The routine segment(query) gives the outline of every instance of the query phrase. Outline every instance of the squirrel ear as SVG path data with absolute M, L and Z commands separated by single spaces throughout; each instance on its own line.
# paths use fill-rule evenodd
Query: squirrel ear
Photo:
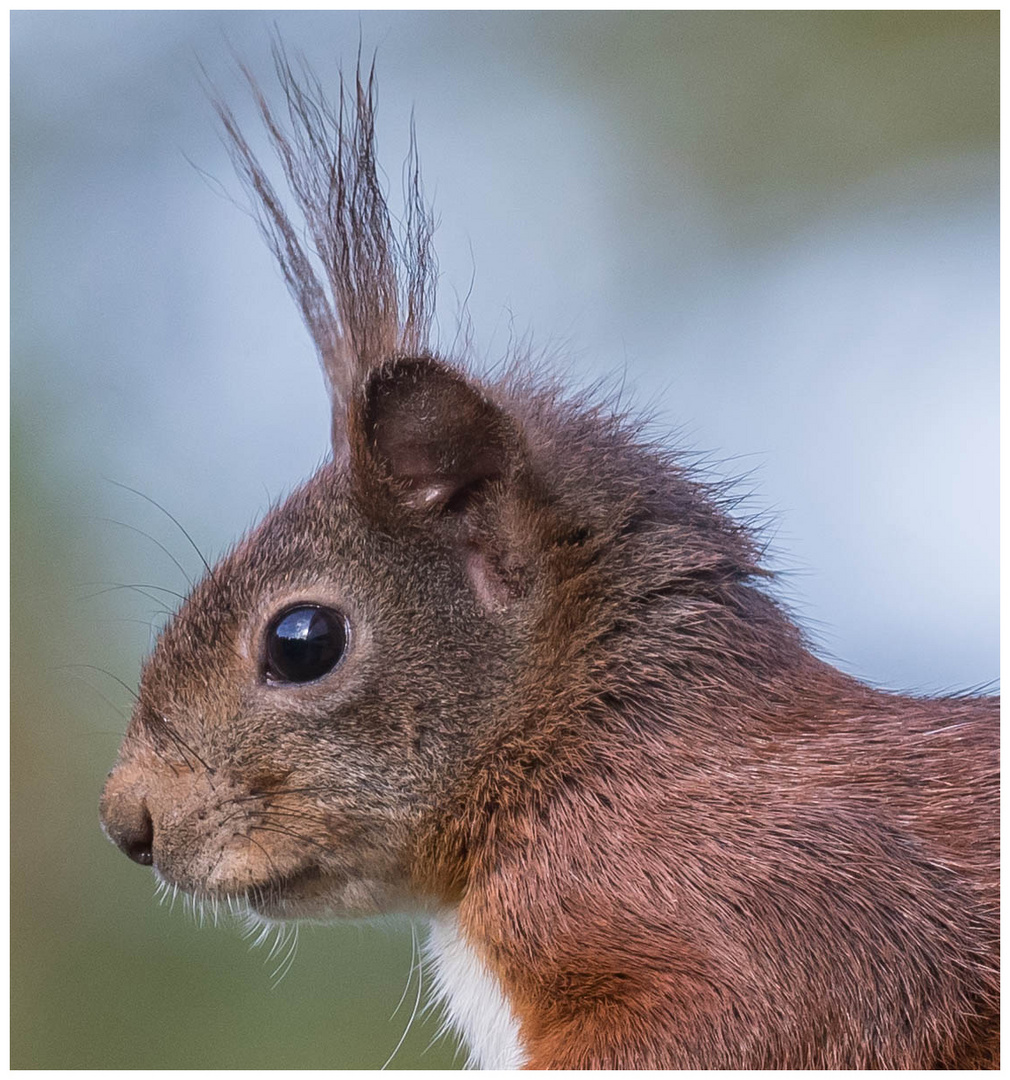
M 518 455 L 518 437 L 510 420 L 459 372 L 428 357 L 393 360 L 375 371 L 369 379 L 359 420 L 354 456 L 381 480 L 390 481 L 399 502 L 412 509 L 435 508 L 453 511 L 461 508 L 482 485 L 508 475 Z

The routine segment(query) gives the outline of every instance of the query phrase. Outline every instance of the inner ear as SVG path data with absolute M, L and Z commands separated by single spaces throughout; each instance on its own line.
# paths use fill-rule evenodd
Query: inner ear
M 374 373 L 366 389 L 363 434 L 368 453 L 383 478 L 393 481 L 393 487 L 402 501 L 414 508 L 435 507 L 449 511 L 462 510 L 474 495 L 489 482 L 503 478 L 509 470 L 516 442 L 513 428 L 504 414 L 461 374 L 438 361 L 424 357 L 392 361 Z

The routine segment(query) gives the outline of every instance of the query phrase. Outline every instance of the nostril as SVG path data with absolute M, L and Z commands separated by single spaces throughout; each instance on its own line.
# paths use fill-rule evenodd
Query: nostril
M 103 831 L 107 837 L 122 852 L 133 861 L 144 866 L 154 866 L 154 825 L 147 801 L 148 791 L 141 789 L 136 777 L 117 769 L 110 774 L 100 801 L 99 815 Z
M 125 806 L 121 805 L 114 807 L 115 813 L 103 807 L 102 818 L 103 829 L 108 837 L 125 854 L 140 865 L 149 866 L 153 864 L 153 824 L 151 816 L 145 804 L 141 802 Z
M 136 823 L 135 829 L 131 830 L 123 835 L 120 846 L 126 855 L 132 860 L 141 865 L 150 866 L 153 862 L 153 823 L 150 815 L 145 806 L 141 820 Z

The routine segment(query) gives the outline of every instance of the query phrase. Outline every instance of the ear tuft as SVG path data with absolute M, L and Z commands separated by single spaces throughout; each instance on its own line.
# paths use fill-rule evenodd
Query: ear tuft
M 363 435 L 369 455 L 384 478 L 391 481 L 405 504 L 414 509 L 436 508 L 449 511 L 460 510 L 487 483 L 506 477 L 516 454 L 518 438 L 505 414 L 459 373 L 436 360 L 414 357 L 391 362 L 374 372 L 366 391 Z

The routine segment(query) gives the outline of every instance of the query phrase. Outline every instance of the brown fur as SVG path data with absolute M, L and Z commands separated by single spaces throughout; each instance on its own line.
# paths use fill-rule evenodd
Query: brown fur
M 643 444 L 634 425 L 605 407 L 567 398 L 520 366 L 492 383 L 429 351 L 433 264 L 414 158 L 405 240 L 395 236 L 374 171 L 372 82 L 357 82 L 354 109 L 329 107 L 311 76 L 300 82 L 280 49 L 277 62 L 293 131 L 287 134 L 255 90 L 314 248 L 307 250 L 227 108 L 219 108 L 238 165 L 319 349 L 332 390 L 334 458 L 209 572 L 165 631 L 144 669 L 138 704 L 102 800 L 103 827 L 127 851 L 149 844 L 160 876 L 202 897 L 240 897 L 267 916 L 314 917 L 458 904 L 465 933 L 513 1003 L 530 1067 L 860 1068 L 993 1067 L 998 1064 L 998 698 L 918 699 L 873 691 L 813 657 L 784 611 L 763 590 L 754 540 L 667 450 Z M 263 630 L 276 610 L 297 599 L 332 605 L 348 616 L 352 641 L 346 660 L 323 680 L 293 687 L 264 683 Z

